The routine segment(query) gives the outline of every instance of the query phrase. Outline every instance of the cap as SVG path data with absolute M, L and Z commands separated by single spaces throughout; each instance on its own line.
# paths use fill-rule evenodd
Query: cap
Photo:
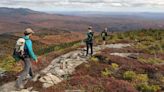
M 108 30 L 107 26 L 104 30 Z
M 36 33 L 30 28 L 26 28 L 24 34 L 31 34 Z
M 92 26 L 89 26 L 88 29 L 92 29 Z

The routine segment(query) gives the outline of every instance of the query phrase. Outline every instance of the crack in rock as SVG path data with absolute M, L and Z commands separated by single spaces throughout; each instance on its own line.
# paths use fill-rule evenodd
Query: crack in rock
M 110 55 L 113 55 L 123 57 L 127 57 L 136 59 L 139 54 L 140 53 L 110 53 Z

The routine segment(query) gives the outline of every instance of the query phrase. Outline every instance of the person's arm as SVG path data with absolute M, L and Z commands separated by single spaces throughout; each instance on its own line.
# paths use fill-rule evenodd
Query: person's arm
M 92 32 L 92 39 L 96 38 L 94 36 L 94 32 Z
M 106 32 L 106 36 L 108 36 L 108 32 Z
M 102 36 L 102 31 L 100 34 L 101 38 Z
M 33 60 L 37 61 L 37 57 L 34 53 L 32 46 L 32 41 L 31 40 L 27 40 L 26 43 L 27 48 L 30 56 Z

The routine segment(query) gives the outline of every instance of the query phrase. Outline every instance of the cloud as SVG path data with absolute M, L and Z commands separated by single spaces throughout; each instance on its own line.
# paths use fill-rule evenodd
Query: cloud
M 115 8 L 120 9 L 125 8 L 127 9 L 132 8 L 140 8 L 147 9 L 145 8 L 156 9 L 164 9 L 164 0 L 1 0 L 0 3 L 0 7 L 19 7 L 35 9 L 44 9 L 42 8 L 50 9 L 55 8 L 53 9 L 64 8 L 81 9 L 81 10 L 84 9 L 92 10 L 101 9 Z
M 102 0 L 68 0 L 68 2 L 75 3 L 100 3 L 104 1 Z

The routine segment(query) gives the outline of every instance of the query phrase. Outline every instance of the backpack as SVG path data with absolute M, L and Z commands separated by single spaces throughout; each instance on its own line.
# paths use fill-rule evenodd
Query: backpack
M 19 38 L 16 42 L 15 47 L 13 52 L 13 56 L 16 61 L 19 61 L 19 59 L 24 57 L 24 54 L 25 50 L 24 52 L 25 44 L 25 39 L 23 38 Z
M 89 34 L 88 32 L 88 37 L 87 41 L 90 42 L 92 42 L 93 38 L 93 33 L 91 31 Z
M 101 36 L 104 37 L 108 36 L 107 35 L 106 32 L 102 32 Z

